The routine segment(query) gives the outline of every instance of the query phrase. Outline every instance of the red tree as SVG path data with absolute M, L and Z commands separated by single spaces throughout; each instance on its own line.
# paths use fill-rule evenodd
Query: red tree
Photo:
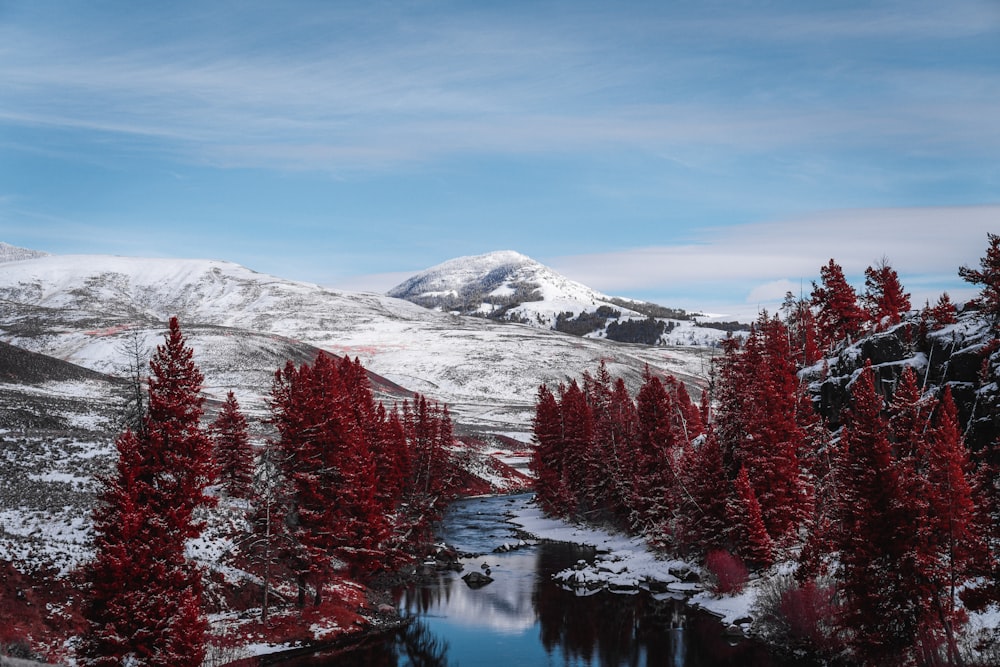
M 403 500 L 409 510 L 404 520 L 406 532 L 414 539 L 426 539 L 433 523 L 439 519 L 442 511 L 453 497 L 455 484 L 451 478 L 452 467 L 449 450 L 454 445 L 451 419 L 447 409 L 417 393 L 412 405 L 406 400 L 403 405 L 402 420 L 410 461 L 410 478 L 404 486 Z
M 856 292 L 846 281 L 842 269 L 832 258 L 827 265 L 821 268 L 821 286 L 814 282 L 811 297 L 811 303 L 816 309 L 816 322 L 822 346 L 828 350 L 841 341 L 850 339 L 858 334 L 867 318 L 867 314 L 858 305 Z
M 539 387 L 534 422 L 534 436 L 535 444 L 530 465 L 535 478 L 536 497 L 546 513 L 557 516 L 566 516 L 570 510 L 569 494 L 566 483 L 565 463 L 563 459 L 562 420 L 559 405 L 554 395 L 544 384 Z
M 312 366 L 304 364 L 297 370 L 290 364 L 276 373 L 272 396 L 273 421 L 280 435 L 278 446 L 282 454 L 283 472 L 290 486 L 290 505 L 287 520 L 307 554 L 308 571 L 300 571 L 300 601 L 306 574 L 313 578 L 316 605 L 322 602 L 323 589 L 333 570 L 333 558 L 344 560 L 356 573 L 377 569 L 380 542 L 387 536 L 388 526 L 375 495 L 375 464 L 369 448 L 366 430 L 359 425 L 353 398 L 336 361 L 321 352 Z M 367 405 L 362 411 L 373 415 L 374 409 Z
M 198 666 L 203 660 L 207 623 L 201 608 L 201 570 L 185 558 L 185 541 L 199 535 L 203 526 L 193 519 L 194 510 L 212 501 L 204 492 L 211 481 L 211 443 L 200 427 L 202 375 L 195 365 L 176 318 L 171 318 L 166 339 L 150 362 L 149 407 L 140 436 L 130 431 L 120 436 L 116 444 L 119 456 L 114 474 L 106 479 L 102 500 L 94 514 L 96 558 L 84 569 L 89 586 L 84 615 L 89 625 L 81 641 L 77 657 L 82 665 Z
M 253 451 L 249 441 L 247 422 L 232 391 L 229 391 L 227 397 L 216 419 L 208 429 L 214 443 L 214 460 L 218 480 L 229 495 L 233 497 L 248 498 L 251 491 L 253 479 Z
M 738 474 L 734 483 L 734 493 L 729 504 L 729 534 L 735 551 L 747 564 L 766 567 L 772 563 L 772 542 L 763 521 L 761 510 L 746 470 L 743 466 Z
M 1000 325 L 1000 234 L 988 233 L 989 246 L 986 255 L 980 259 L 980 269 L 973 269 L 965 266 L 959 267 L 959 276 L 970 284 L 982 286 L 982 290 L 975 302 L 989 319 L 995 331 Z
M 902 314 L 911 310 L 910 295 L 904 292 L 897 273 L 889 264 L 884 257 L 876 267 L 868 266 L 865 272 L 866 277 L 865 290 L 863 298 L 869 314 L 869 318 L 874 324 L 876 330 L 883 330 L 900 322 Z
M 741 349 L 733 343 L 726 347 L 716 387 L 719 398 L 715 423 L 730 479 L 734 478 L 742 466 L 746 468 L 761 508 L 768 533 L 776 540 L 791 534 L 811 513 L 809 490 L 799 458 L 806 436 L 800 425 L 801 396 L 794 362 L 789 345 L 787 327 L 776 317 L 771 319 L 763 312 Z
M 957 589 L 970 575 L 977 557 L 985 550 L 974 527 L 976 514 L 971 487 L 968 480 L 969 460 L 959 426 L 957 410 L 949 388 L 946 384 L 935 414 L 933 428 L 929 431 L 926 464 L 927 511 L 923 535 L 928 544 L 924 567 L 931 589 L 929 598 L 931 604 L 926 625 L 943 631 L 949 660 L 955 665 L 961 661 L 956 641 L 955 628 L 962 617 L 955 605 Z
M 685 450 L 679 461 L 676 489 L 673 534 L 678 547 L 683 551 L 692 551 L 703 553 L 728 548 L 729 515 L 727 510 L 730 490 L 730 485 L 725 472 L 720 444 L 711 428 L 703 441 Z
M 637 425 L 635 440 L 635 477 L 631 502 L 632 512 L 632 525 L 642 532 L 649 533 L 662 530 L 669 520 L 673 502 L 677 461 L 682 450 L 682 444 L 674 429 L 674 402 L 659 378 L 651 373 L 647 365 L 643 383 L 636 397 Z

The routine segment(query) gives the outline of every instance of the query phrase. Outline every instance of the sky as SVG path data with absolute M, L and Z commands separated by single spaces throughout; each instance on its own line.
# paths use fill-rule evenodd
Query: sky
M 832 2 L 697 1 L 290 1 L 136 2 L 0 0 L 0 241 L 45 252 L 226 259 L 262 272 L 344 289 L 382 292 L 425 268 L 452 258 L 508 249 L 519 251 L 597 290 L 683 308 L 739 315 L 774 306 L 789 291 L 808 294 L 822 267 L 833 257 L 860 288 L 865 267 L 887 259 L 919 306 L 947 291 L 958 301 L 976 294 L 956 277 L 959 265 L 977 266 L 991 232 L 1000 233 L 1000 0 Z

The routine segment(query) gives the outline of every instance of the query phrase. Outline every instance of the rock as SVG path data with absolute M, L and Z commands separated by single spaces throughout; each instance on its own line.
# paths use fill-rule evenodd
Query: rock
M 493 578 L 480 572 L 473 571 L 462 576 L 463 581 L 472 589 L 477 589 L 494 582 Z

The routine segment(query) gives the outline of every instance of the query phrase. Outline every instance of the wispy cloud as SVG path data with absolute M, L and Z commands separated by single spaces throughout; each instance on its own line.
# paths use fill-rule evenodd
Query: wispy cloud
M 108 43 L 13 27 L 0 29 L 0 40 L 7 44 L 0 62 L 0 83 L 5 91 L 0 120 L 13 125 L 70 128 L 163 140 L 168 150 L 222 166 L 328 169 L 377 168 L 471 152 L 494 154 L 622 150 L 673 151 L 717 146 L 732 152 L 814 147 L 891 145 L 900 150 L 970 151 L 982 155 L 1000 150 L 1000 120 L 994 112 L 1000 102 L 1000 73 L 988 69 L 955 76 L 940 62 L 917 69 L 882 62 L 830 72 L 822 62 L 812 71 L 794 71 L 783 80 L 755 69 L 755 60 L 774 58 L 754 50 L 757 41 L 960 36 L 991 30 L 988 6 L 974 4 L 966 11 L 920 6 L 920 11 L 838 12 L 760 15 L 726 12 L 711 16 L 629 16 L 629 12 L 567 12 L 560 22 L 503 21 L 503 14 L 423 17 L 395 14 L 365 42 L 349 34 L 356 14 L 326 16 L 332 39 L 298 53 L 292 47 L 246 49 L 262 33 L 216 41 L 217 32 L 173 35 L 151 44 L 107 33 Z M 823 86 L 832 75 L 842 90 L 864 88 L 864 105 L 848 92 L 834 95 Z M 307 27 L 283 18 L 289 41 Z M 630 52 L 629 34 L 646 42 L 642 51 Z M 947 91 L 948 105 L 927 90 Z M 704 36 L 704 48 L 693 44 L 692 33 Z M 670 37 L 683 38 L 682 46 L 671 47 Z M 795 96 L 775 94 L 794 86 Z M 725 46 L 735 39 L 742 49 Z
M 855 282 L 863 282 L 863 270 L 886 257 L 905 282 L 909 281 L 915 304 L 955 287 L 959 265 L 976 265 L 987 245 L 987 233 L 995 231 L 1000 217 L 1000 206 L 941 208 L 887 209 L 840 211 L 776 222 L 706 229 L 694 243 L 681 246 L 635 248 L 628 251 L 549 258 L 547 263 L 571 278 L 612 294 L 655 293 L 683 295 L 686 290 L 699 295 L 704 301 L 755 304 L 779 302 L 787 290 L 797 294 L 803 283 L 809 292 L 811 281 L 818 278 L 819 268 L 834 258 Z

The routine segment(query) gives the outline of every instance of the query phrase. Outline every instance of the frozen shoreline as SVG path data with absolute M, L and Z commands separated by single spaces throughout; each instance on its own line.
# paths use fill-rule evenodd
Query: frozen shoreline
M 750 612 L 757 595 L 757 581 L 752 579 L 740 594 L 718 596 L 708 591 L 698 582 L 703 576 L 703 568 L 691 562 L 654 553 L 641 538 L 546 517 L 537 505 L 528 501 L 511 509 L 509 521 L 538 539 L 575 543 L 594 547 L 598 553 L 594 563 L 558 573 L 555 578 L 581 595 L 602 590 L 626 594 L 646 589 L 655 595 L 667 595 L 684 598 L 691 607 L 703 610 L 720 618 L 720 622 L 727 626 L 737 625 L 745 634 L 750 628 Z

